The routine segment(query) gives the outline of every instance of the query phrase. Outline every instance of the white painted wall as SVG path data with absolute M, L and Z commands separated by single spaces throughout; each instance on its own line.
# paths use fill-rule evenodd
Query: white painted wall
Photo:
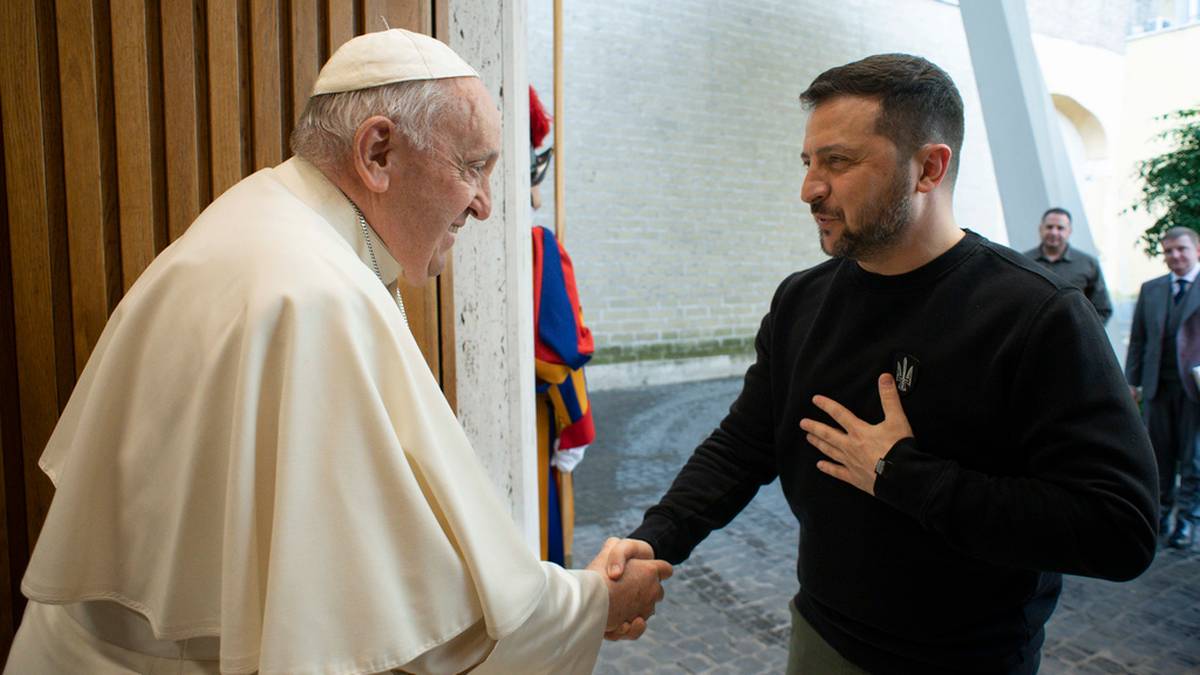
M 1084 145 L 1089 146 L 1081 157 L 1077 149 L 1072 161 L 1098 254 L 1111 292 L 1120 297 L 1134 297 L 1143 281 L 1166 272 L 1160 257 L 1148 258 L 1135 242 L 1152 220 L 1144 213 L 1125 211 L 1138 194 L 1137 162 L 1166 149 L 1152 137 L 1164 127 L 1155 117 L 1180 108 L 1200 103 L 1200 78 L 1195 75 L 1195 63 L 1200 62 L 1200 25 L 1141 36 L 1125 41 L 1123 52 L 1035 33 L 1032 38 L 1048 91 L 1053 95 L 1069 97 L 1095 119 L 1103 133 L 1103 151 L 1097 155 L 1095 131 L 1080 127 L 1077 110 L 1074 118 L 1064 121 L 1075 128 L 1064 132 L 1070 146 L 1071 133 L 1079 134 Z M 1073 117 L 1060 105 L 1064 118 Z
M 1136 163 L 1165 151 L 1167 146 L 1153 137 L 1167 126 L 1155 117 L 1181 108 L 1200 105 L 1200 79 L 1196 64 L 1200 63 L 1200 23 L 1185 27 L 1130 39 L 1126 45 L 1125 95 L 1122 100 L 1121 123 L 1124 132 L 1117 145 L 1113 172 L 1119 181 L 1114 191 L 1117 225 L 1113 250 L 1121 254 L 1120 263 L 1114 273 L 1114 283 L 1127 293 L 1136 293 L 1142 282 L 1167 272 L 1160 255 L 1149 259 L 1134 242 L 1153 220 L 1143 212 L 1121 212 L 1139 195 L 1140 183 L 1135 177 Z
M 501 159 L 492 177 L 493 212 L 488 222 L 471 222 L 460 234 L 453 252 L 458 415 L 477 454 L 511 508 L 513 517 L 533 551 L 540 551 L 533 382 L 532 281 L 529 199 L 527 77 L 525 69 L 525 0 L 449 0 L 450 46 L 477 69 L 500 107 L 503 120 L 503 146 Z
M 1105 48 L 1034 33 L 1033 43 L 1046 86 L 1051 95 L 1068 97 L 1093 116 L 1103 131 L 1103 157 L 1089 157 L 1081 146 L 1070 153 L 1072 142 L 1086 144 L 1078 119 L 1074 119 L 1060 106 L 1058 110 L 1075 177 L 1094 245 L 1087 250 L 1098 257 L 1111 291 L 1126 295 L 1129 291 L 1118 284 L 1119 271 L 1130 251 L 1128 243 L 1122 242 L 1120 218 L 1113 182 L 1116 145 L 1120 141 L 1125 78 L 1125 54 Z M 1033 230 L 1037 223 L 1028 225 Z

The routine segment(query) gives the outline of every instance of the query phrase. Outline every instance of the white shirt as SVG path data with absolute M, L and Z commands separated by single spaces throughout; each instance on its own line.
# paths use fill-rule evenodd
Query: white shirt
M 1200 264 L 1192 266 L 1191 270 L 1181 277 L 1170 271 L 1170 275 L 1172 294 L 1178 290 L 1178 280 L 1182 278 L 1188 282 L 1188 289 L 1193 284 L 1197 276 L 1200 275 Z

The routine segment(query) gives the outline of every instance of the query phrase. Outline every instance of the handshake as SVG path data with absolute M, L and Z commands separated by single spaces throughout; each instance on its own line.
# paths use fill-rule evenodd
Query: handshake
M 641 540 L 608 538 L 599 553 L 585 569 L 597 572 L 604 579 L 609 592 L 609 611 L 604 638 L 611 640 L 636 640 L 646 631 L 646 622 L 654 612 L 655 605 L 665 597 L 661 582 L 673 576 L 673 567 L 665 561 L 654 559 L 653 548 L 647 543 Z

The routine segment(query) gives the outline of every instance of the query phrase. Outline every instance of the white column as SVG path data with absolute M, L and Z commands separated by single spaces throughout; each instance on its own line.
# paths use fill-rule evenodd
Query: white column
M 458 416 L 480 458 L 503 498 L 508 499 L 513 517 L 533 551 L 540 552 L 534 395 L 531 228 L 528 144 L 529 136 L 525 24 L 525 0 L 449 0 L 449 45 L 477 69 L 501 109 L 503 121 L 502 157 L 493 175 L 493 212 L 488 222 L 471 222 L 461 231 L 454 250 L 454 278 Z
M 1038 245 L 1037 227 L 1042 213 L 1051 206 L 1065 207 L 1073 214 L 1072 243 L 1088 251 L 1096 251 L 1059 127 L 1053 104 L 1047 90 L 1034 49 L 1024 0 L 962 0 L 960 8 L 981 102 L 1010 243 L 1014 249 L 1025 250 Z

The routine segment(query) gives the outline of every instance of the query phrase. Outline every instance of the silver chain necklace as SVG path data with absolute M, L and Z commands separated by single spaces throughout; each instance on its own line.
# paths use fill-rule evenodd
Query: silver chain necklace
M 347 198 L 354 210 L 359 224 L 362 231 L 371 261 L 372 268 L 377 277 L 386 287 L 386 283 L 384 283 L 371 240 L 369 227 L 364 216 L 358 206 L 347 195 Z M 399 288 L 399 283 L 398 279 L 394 295 L 402 317 L 406 325 L 408 324 L 406 312 Z

